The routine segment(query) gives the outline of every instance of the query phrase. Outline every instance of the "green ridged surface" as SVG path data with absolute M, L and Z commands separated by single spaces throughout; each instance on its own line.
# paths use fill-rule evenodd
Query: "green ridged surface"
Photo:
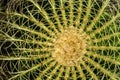
M 8 18 L 0 20 L 0 79 L 3 80 L 120 80 L 120 27 L 119 23 L 120 15 L 120 0 L 45 0 L 41 1 L 37 0 L 19 0 L 22 2 L 15 2 L 11 3 L 6 12 Z M 78 64 L 71 66 L 60 65 L 53 57 L 52 59 L 52 53 L 55 51 L 54 46 L 54 41 L 57 37 L 57 34 L 61 32 L 71 26 L 78 30 L 82 29 L 85 34 L 90 37 L 89 45 L 87 48 L 87 53 L 82 57 L 82 61 Z M 15 5 L 15 3 L 18 4 L 20 5 Z

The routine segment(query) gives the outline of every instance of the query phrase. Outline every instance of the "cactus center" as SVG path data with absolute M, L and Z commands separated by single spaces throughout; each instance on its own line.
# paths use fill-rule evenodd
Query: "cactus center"
M 73 66 L 80 63 L 82 60 L 82 56 L 87 53 L 88 37 L 85 33 L 82 32 L 82 30 L 74 28 L 75 27 L 70 27 L 64 30 L 60 33 L 57 34 L 57 38 L 54 42 L 54 50 L 56 50 L 52 53 L 52 57 L 61 65 L 68 66 Z

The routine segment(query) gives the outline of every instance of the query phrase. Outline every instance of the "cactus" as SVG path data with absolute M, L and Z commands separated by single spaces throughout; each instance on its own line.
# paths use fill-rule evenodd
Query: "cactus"
M 0 20 L 0 67 L 0 75 L 1 75 L 0 79 L 9 80 L 119 80 L 120 78 L 120 28 L 119 24 L 120 12 L 120 4 L 119 0 L 41 0 L 43 1 L 37 0 L 11 0 L 6 10 L 6 18 Z

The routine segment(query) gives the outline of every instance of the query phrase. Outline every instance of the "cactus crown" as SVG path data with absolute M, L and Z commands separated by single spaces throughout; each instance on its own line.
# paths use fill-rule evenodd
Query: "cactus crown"
M 119 25 L 120 11 L 120 4 L 119 0 L 41 0 L 11 0 L 6 11 L 7 17 L 1 20 L 0 21 L 0 57 L 1 65 L 0 69 L 1 79 L 12 80 L 78 80 L 110 80 L 120 80 L 120 29 Z

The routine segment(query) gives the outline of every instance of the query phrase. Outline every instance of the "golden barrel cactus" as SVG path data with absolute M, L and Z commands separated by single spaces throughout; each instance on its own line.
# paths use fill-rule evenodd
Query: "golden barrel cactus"
M 0 75 L 0 79 L 5 80 L 120 80 L 120 26 L 119 22 L 120 16 L 120 0 L 11 0 L 9 3 L 5 13 L 6 15 L 5 19 L 0 19 Z

